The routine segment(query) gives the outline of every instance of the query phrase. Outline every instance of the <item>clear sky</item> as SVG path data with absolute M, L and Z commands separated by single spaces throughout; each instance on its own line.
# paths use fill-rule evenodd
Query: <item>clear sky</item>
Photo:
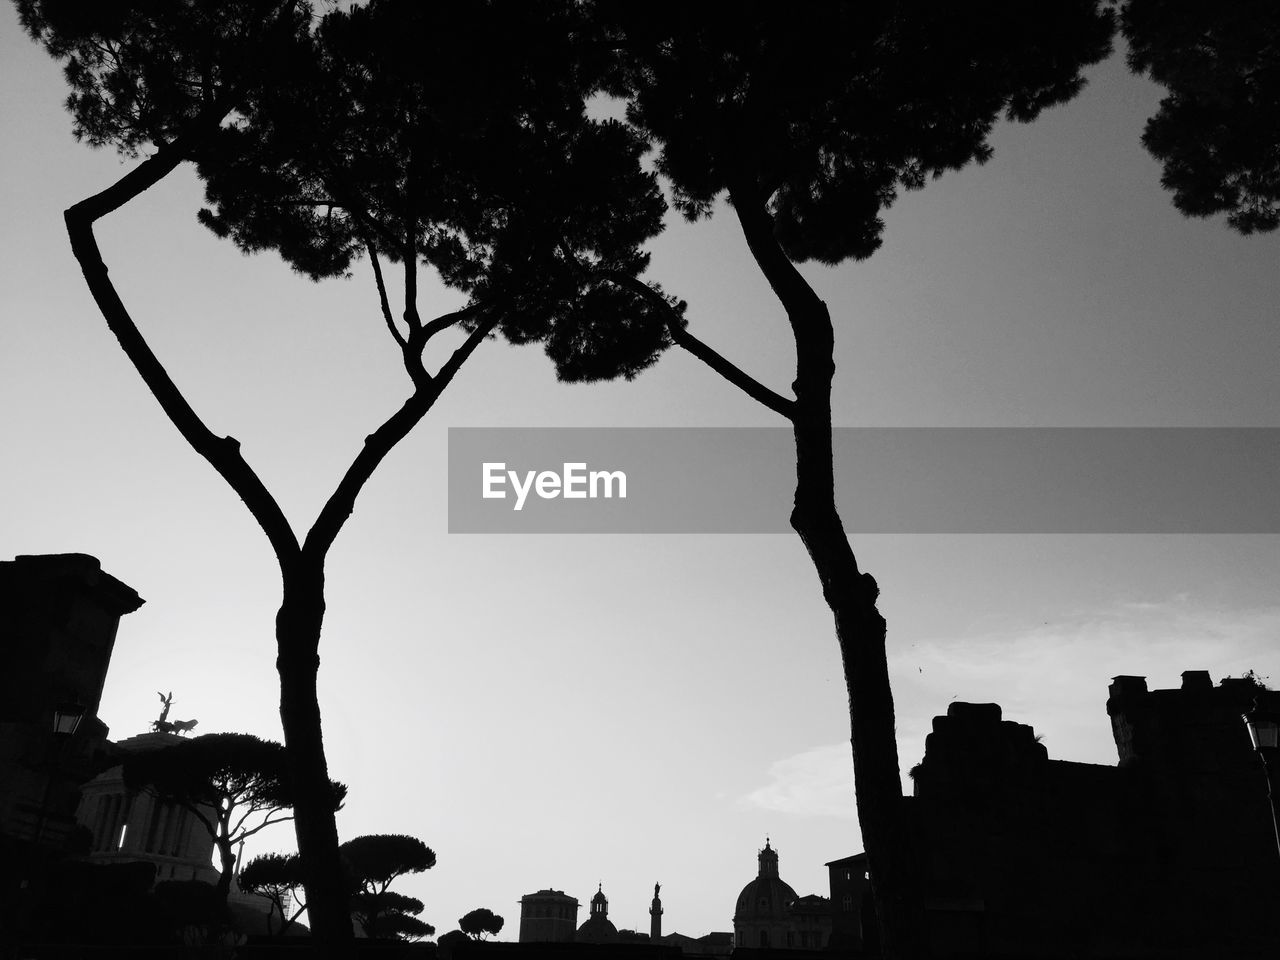
M 330 557 L 320 686 L 332 775 L 352 785 L 340 833 L 414 833 L 438 852 L 437 868 L 403 884 L 441 934 L 477 905 L 502 913 L 515 939 L 520 895 L 553 886 L 586 901 L 602 881 L 617 925 L 645 929 L 653 882 L 662 881 L 666 929 L 693 935 L 730 928 L 733 905 L 768 834 L 780 851 L 780 874 L 800 893 L 827 892 L 823 862 L 861 850 L 853 806 L 846 702 L 830 618 L 801 545 L 793 536 L 471 536 L 446 534 L 446 426 L 773 426 L 775 417 L 676 351 L 632 384 L 561 386 L 538 350 L 485 343 L 426 420 L 373 477 Z M 1033 125 L 1000 128 L 993 159 L 905 197 L 888 213 L 885 247 L 866 263 L 806 270 L 837 321 L 836 424 L 846 426 L 1280 426 L 1279 237 L 1240 238 L 1218 221 L 1187 221 L 1174 210 L 1137 138 L 1160 93 L 1113 60 L 1094 71 L 1084 95 Z M 0 554 L 88 552 L 148 601 L 122 624 L 100 714 L 117 739 L 143 732 L 159 710 L 156 690 L 174 690 L 173 719 L 199 718 L 198 732 L 241 731 L 280 737 L 272 628 L 280 581 L 265 538 L 218 476 L 186 446 L 128 364 L 90 300 L 64 235 L 60 211 L 123 173 L 119 158 L 72 141 L 59 68 L 21 34 L 7 3 L 0 6 L 0 457 Z M 1034 725 L 1054 758 L 1114 762 L 1105 703 L 1108 678 L 1125 672 L 1171 687 L 1185 668 L 1280 677 L 1280 543 L 1275 536 L 1092 536 L 858 536 L 854 548 L 881 584 L 904 770 L 919 760 L 930 719 L 953 699 L 1001 702 L 1007 718 Z M 271 256 L 245 257 L 195 223 L 200 187 L 184 169 L 98 228 L 111 275 L 159 355 L 213 431 L 234 436 L 296 525 L 307 526 L 362 438 L 406 396 L 409 386 L 379 316 L 366 263 L 349 280 L 310 284 Z M 692 330 L 779 391 L 791 381 L 787 325 L 750 262 L 734 222 L 722 208 L 709 224 L 673 223 L 653 247 L 652 277 L 689 302 Z M 289 828 L 273 828 L 250 852 L 293 849 Z M 428 291 L 435 313 L 457 304 L 456 294 Z

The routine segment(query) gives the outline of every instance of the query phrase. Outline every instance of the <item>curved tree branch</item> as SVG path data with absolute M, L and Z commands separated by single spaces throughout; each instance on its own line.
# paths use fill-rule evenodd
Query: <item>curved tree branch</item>
M 794 324 L 798 315 L 820 307 L 822 302 L 778 244 L 773 233 L 773 223 L 765 207 L 764 199 L 756 190 L 740 183 L 730 183 L 729 197 L 751 253 Z
M 268 826 L 291 821 L 295 819 L 293 815 L 280 816 L 273 819 L 269 817 L 260 824 L 252 828 L 237 834 L 237 841 L 243 840 L 256 834 Z
M 475 328 L 428 383 L 421 384 L 399 409 L 370 434 L 318 516 L 305 539 L 301 552 L 317 561 L 322 559 L 353 511 L 356 497 L 376 468 L 388 454 L 416 425 L 428 411 L 464 362 L 498 322 L 497 316 L 492 314 Z M 410 343 L 415 343 L 415 337 L 411 336 Z
M 430 321 L 423 326 L 423 345 L 438 333 L 455 325 L 471 318 L 488 309 L 488 304 L 473 304 L 454 312 L 440 316 Z
M 481 341 L 488 337 L 498 324 L 500 318 L 496 312 L 490 309 L 487 316 L 471 331 L 464 343 L 459 346 L 437 372 L 435 379 L 435 387 L 437 394 L 445 389 L 465 361 L 469 358 Z M 473 313 L 485 308 L 477 306 L 467 308 L 457 314 L 459 320 L 463 319 L 463 315 L 469 312 Z
M 374 274 L 382 313 L 388 329 L 399 346 L 403 349 L 407 346 L 406 338 L 399 331 L 392 315 L 377 251 L 372 239 L 366 238 L 365 243 Z
M 688 331 L 687 326 L 662 295 L 642 281 L 628 274 L 611 271 L 606 275 L 609 280 L 647 300 L 665 313 L 667 329 L 672 341 L 705 363 L 722 377 L 763 405 L 789 419 L 794 419 L 796 402 L 775 392 L 752 377 Z
M 93 231 L 94 222 L 124 205 L 174 170 L 186 157 L 186 142 L 181 138 L 166 145 L 111 186 L 65 210 L 64 216 L 70 242 L 95 302 L 113 334 L 166 415 L 193 449 L 207 460 L 241 498 L 283 562 L 298 553 L 298 542 L 281 508 L 240 453 L 239 442 L 231 437 L 217 437 L 199 418 L 141 334 L 110 279 Z
M 186 809 L 196 816 L 204 826 L 211 837 L 216 839 L 218 832 L 217 827 L 202 813 L 197 805 L 175 800 L 178 804 Z

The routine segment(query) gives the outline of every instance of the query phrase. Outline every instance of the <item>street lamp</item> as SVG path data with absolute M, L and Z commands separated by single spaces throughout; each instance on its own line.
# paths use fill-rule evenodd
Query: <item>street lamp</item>
M 1270 803 L 1278 853 L 1280 853 L 1280 818 L 1277 814 L 1275 791 L 1272 776 L 1272 766 L 1276 759 L 1280 743 L 1280 713 L 1263 708 L 1257 700 L 1252 709 L 1243 715 L 1255 751 L 1261 759 L 1268 788 L 1268 798 Z
M 85 713 L 84 705 L 74 701 L 64 701 L 54 706 L 53 721 L 53 733 L 68 736 L 75 733 Z
M 67 700 L 55 704 L 53 711 L 52 729 L 54 734 L 52 749 L 52 757 L 47 760 L 46 781 L 34 841 L 38 844 L 42 841 L 55 779 L 60 771 L 60 762 L 63 744 L 77 729 L 85 713 L 85 706 L 77 701 Z

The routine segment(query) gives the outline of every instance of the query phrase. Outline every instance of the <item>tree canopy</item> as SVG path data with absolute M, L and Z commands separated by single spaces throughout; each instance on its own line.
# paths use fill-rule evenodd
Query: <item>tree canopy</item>
M 340 850 L 356 884 L 372 892 L 383 892 L 398 877 L 422 872 L 435 866 L 436 854 L 419 839 L 408 835 L 377 834 L 360 836 L 341 844 Z
M 434 934 L 434 927 L 417 918 L 424 908 L 421 901 L 388 889 L 391 883 L 401 876 L 419 873 L 433 867 L 436 862 L 436 854 L 420 840 L 408 835 L 379 835 L 359 836 L 343 843 L 340 848 L 353 894 L 353 911 L 367 936 L 410 939 Z
M 1032 5 L 999 0 L 962 4 L 875 3 L 782 5 L 758 0 L 736 5 L 730 17 L 722 6 L 664 0 L 643 6 L 602 0 L 596 4 L 603 28 L 614 33 L 623 52 L 613 90 L 629 100 L 628 118 L 658 147 L 658 170 L 672 182 L 678 208 L 692 220 L 710 213 L 714 199 L 726 191 L 734 203 L 765 204 L 776 240 L 790 260 L 832 263 L 868 257 L 881 244 L 881 211 L 892 203 L 899 189 L 916 189 L 945 172 L 991 156 L 988 136 L 999 117 L 1029 122 L 1048 106 L 1070 100 L 1085 84 L 1081 69 L 1109 53 L 1113 22 L 1094 0 Z
M 352 899 L 354 917 L 368 938 L 411 940 L 433 935 L 436 927 L 421 920 L 418 915 L 425 909 L 424 904 L 416 898 L 388 890 L 381 893 L 357 892 Z
M 303 888 L 305 877 L 300 858 L 295 854 L 271 853 L 255 857 L 242 867 L 237 877 L 237 884 L 242 892 L 258 895 L 268 900 L 271 905 L 267 926 L 269 935 L 275 935 L 274 919 L 277 915 L 280 919 L 279 933 L 284 934 L 306 909 L 306 903 L 299 894 Z
M 149 146 L 159 147 L 187 136 L 194 125 L 207 125 L 233 109 L 242 92 L 254 84 L 269 83 L 287 73 L 307 33 L 312 5 L 292 0 L 228 0 L 219 4 L 192 0 L 125 0 L 87 5 L 71 0 L 15 0 L 23 27 L 57 59 L 65 61 L 64 74 L 71 91 L 67 103 L 76 137 L 94 146 L 113 146 L 129 157 Z
M 420 422 L 474 351 L 496 330 L 514 344 L 540 343 L 563 380 L 635 377 L 668 346 L 680 307 L 658 293 L 628 288 L 648 263 L 641 244 L 661 229 L 664 202 L 654 177 L 639 165 L 644 142 L 624 125 L 589 117 L 585 104 L 598 87 L 607 47 L 584 41 L 586 6 L 573 0 L 458 0 L 428 4 L 399 0 L 329 7 L 323 18 L 304 0 L 126 0 L 94 6 L 62 0 L 17 0 L 25 26 L 66 68 L 74 126 L 81 139 L 140 159 L 121 179 L 70 207 L 65 214 L 69 240 L 97 306 L 130 361 L 184 439 L 226 480 L 267 536 L 281 569 L 282 599 L 275 622 L 283 724 L 312 924 L 325 941 L 350 941 L 350 910 L 338 850 L 316 686 L 325 603 L 325 560 L 367 481 L 393 448 Z M 94 232 L 96 222 L 134 200 L 186 162 L 194 162 L 207 190 L 200 221 L 247 252 L 272 250 L 297 271 L 315 279 L 345 274 L 360 255 L 370 260 L 374 307 L 397 346 L 410 383 L 407 400 L 369 433 L 308 530 L 298 532 L 232 437 L 215 431 L 201 419 L 141 332 L 112 281 Z M 424 318 L 419 293 L 421 271 L 429 269 L 466 301 L 464 307 Z M 459 329 L 467 334 L 434 370 L 423 359 L 432 338 Z M 399 290 L 383 262 L 400 267 Z
M 477 908 L 464 915 L 458 922 L 460 930 L 477 940 L 483 939 L 488 935 L 498 935 L 504 926 L 504 918 L 485 908 Z
M 234 845 L 271 825 L 293 819 L 290 810 L 295 801 L 283 745 L 248 734 L 207 734 L 156 750 L 133 754 L 122 764 L 125 783 L 132 790 L 151 789 L 160 801 L 175 803 L 193 813 L 218 847 L 223 872 L 216 889 L 225 902 L 235 861 Z M 331 781 L 329 802 L 333 810 L 339 809 L 346 797 L 346 785 Z
M 1185 0 L 1125 0 L 1120 25 L 1129 45 L 1128 62 L 1133 71 L 1145 74 L 1168 91 L 1155 115 L 1148 121 L 1142 138 L 1144 146 L 1163 165 L 1162 185 L 1171 191 L 1176 208 L 1188 216 L 1205 217 L 1225 212 L 1228 224 L 1243 234 L 1272 231 L 1280 225 L 1280 47 L 1280 6 L 1261 0 L 1211 4 Z
M 506 2 L 443 4 L 374 0 L 368 5 L 326 15 L 314 37 L 311 54 L 286 81 L 260 87 L 242 107 L 243 121 L 222 128 L 199 164 L 210 206 L 200 212 L 201 222 L 247 251 L 274 250 L 296 270 L 314 279 L 344 274 L 361 254 L 415 267 L 418 259 L 477 305 L 499 309 L 498 328 L 511 343 L 541 342 L 565 381 L 635 376 L 668 345 L 665 320 L 649 302 L 602 280 L 605 273 L 639 274 L 648 262 L 640 246 L 660 230 L 665 204 L 653 176 L 639 167 L 644 143 L 620 122 L 591 120 L 584 107 L 600 72 L 578 54 L 582 22 L 576 4 Z M 406 304 L 404 338 L 416 339 L 414 304 Z

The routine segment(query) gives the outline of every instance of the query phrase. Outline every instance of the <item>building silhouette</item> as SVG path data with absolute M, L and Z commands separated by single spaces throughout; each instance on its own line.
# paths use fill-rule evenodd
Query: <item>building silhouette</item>
M 758 875 L 743 887 L 737 898 L 733 919 L 735 946 L 745 948 L 820 950 L 827 946 L 831 929 L 830 901 L 818 895 L 800 896 L 779 876 L 778 855 L 767 837 L 765 847 L 758 851 Z
M 616 927 L 608 918 L 608 901 L 602 890 L 602 883 L 590 903 L 590 913 L 587 919 L 576 931 L 575 942 L 605 944 L 615 943 L 619 941 L 619 933 Z
M 105 764 L 108 727 L 96 716 L 120 619 L 144 603 L 134 590 L 102 570 L 96 558 L 80 554 L 22 556 L 0 563 L 0 768 L 0 930 L 17 935 L 55 936 L 75 926 L 58 918 L 56 908 L 92 924 L 94 909 L 108 900 L 96 886 L 98 878 L 69 865 L 87 846 L 86 832 L 75 822 L 81 784 Z M 151 881 L 144 871 L 113 875 L 110 892 L 123 904 L 131 894 L 141 896 Z
M 577 899 L 557 890 L 544 889 L 522 897 L 519 933 L 519 943 L 566 943 L 574 941 L 577 928 L 577 913 L 579 905 Z
M 902 852 L 913 867 L 923 897 L 925 934 L 931 958 L 980 958 L 1252 960 L 1280 956 L 1280 865 L 1263 767 L 1251 744 L 1241 716 L 1261 699 L 1277 698 L 1251 677 L 1222 679 L 1216 686 L 1206 671 L 1185 671 L 1178 689 L 1150 690 L 1144 677 L 1114 677 L 1106 704 L 1118 757 L 1114 765 L 1052 759 L 1031 727 L 1004 719 L 1000 705 L 956 702 L 933 721 L 922 762 L 910 772 L 915 788 L 904 801 L 911 846 Z M 829 896 L 799 896 L 780 876 L 778 852 L 768 838 L 757 854 L 758 869 L 734 901 L 733 931 L 696 938 L 662 933 L 663 900 L 655 883 L 648 936 L 613 928 L 602 886 L 592 899 L 592 914 L 572 938 L 579 944 L 679 948 L 685 956 L 827 951 L 853 957 L 878 955 L 867 858 L 862 853 L 827 861 Z M 526 942 L 526 923 L 542 920 L 530 910 L 571 903 L 573 911 L 562 912 L 561 943 L 572 922 L 578 901 L 550 889 L 522 899 L 521 941 Z
M 0 564 L 0 634 L 4 639 L 0 672 L 0 839 L 13 843 L 29 843 L 50 850 L 63 850 L 72 840 L 80 785 L 102 761 L 108 729 L 96 716 L 121 617 L 138 609 L 144 602 L 133 589 L 103 571 L 95 558 L 80 554 L 22 556 Z M 63 705 L 74 705 L 82 715 L 73 733 L 59 735 L 53 731 L 54 710 Z
M 912 772 L 914 795 L 906 800 L 914 847 L 910 852 L 924 892 L 925 923 L 931 954 L 936 957 L 1139 958 L 1244 958 L 1280 956 L 1280 868 L 1263 770 L 1241 718 L 1264 690 L 1251 678 L 1227 678 L 1215 687 L 1206 671 L 1186 671 L 1180 689 L 1149 690 L 1144 677 L 1115 677 L 1106 702 L 1119 757 L 1116 766 L 1052 760 L 1030 726 L 1004 720 L 997 704 L 951 703 L 945 716 L 935 717 L 923 760 Z M 833 910 L 833 946 L 866 947 L 875 938 L 862 855 L 829 862 Z
M 875 919 L 869 912 L 864 916 L 864 912 L 870 910 L 870 882 L 867 870 L 867 859 L 865 853 L 827 862 L 829 882 L 831 930 L 828 948 L 843 950 L 861 950 L 864 945 L 864 929 L 870 929 Z
M 600 884 L 590 903 L 590 914 L 581 926 L 575 927 L 578 901 L 560 890 L 546 889 L 521 897 L 520 944 L 541 945 L 571 944 L 578 950 L 613 947 L 636 957 L 676 956 L 716 958 L 726 957 L 733 951 L 733 935 L 728 932 L 715 932 L 699 937 L 692 937 L 676 932 L 662 934 L 662 917 L 664 910 L 660 895 L 660 885 L 655 882 L 654 895 L 650 905 L 650 929 L 648 934 L 631 930 L 619 930 L 608 917 L 608 900 Z M 582 954 L 574 953 L 576 960 L 585 960 Z
M 86 930 L 104 936 L 147 906 L 146 894 L 156 882 L 194 880 L 214 883 L 219 875 L 212 864 L 213 839 L 186 809 L 159 801 L 150 790 L 129 792 L 123 784 L 121 763 L 129 754 L 178 744 L 183 738 L 170 733 L 147 733 L 114 743 L 97 714 L 121 618 L 144 604 L 136 591 L 102 570 L 98 559 L 82 554 L 21 556 L 0 565 L 0 715 L 0 932 L 44 937 L 79 936 Z M 268 905 L 262 898 L 233 895 L 230 903 L 239 921 L 261 925 Z M 80 719 L 71 733 L 54 733 L 54 715 L 72 710 Z

